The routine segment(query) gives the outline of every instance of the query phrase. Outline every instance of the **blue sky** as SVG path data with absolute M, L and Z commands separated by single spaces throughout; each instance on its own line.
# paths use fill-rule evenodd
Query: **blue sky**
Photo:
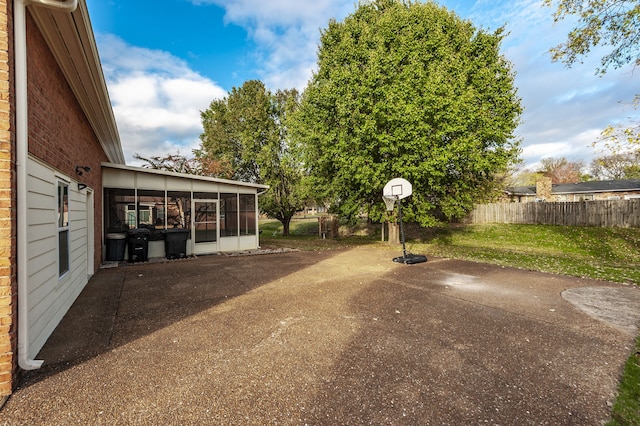
M 260 79 L 272 90 L 292 88 L 303 90 L 315 67 L 320 30 L 326 27 L 331 18 L 341 20 L 356 9 L 357 0 L 162 0 L 86 0 L 127 162 L 139 166 L 132 154 L 148 156 L 179 152 L 188 156 L 198 145 L 201 131 L 200 112 L 208 107 L 212 100 L 224 97 L 231 89 L 250 79 Z M 502 51 L 516 71 L 516 86 L 525 108 L 517 134 L 522 140 L 522 157 L 528 167 L 533 168 L 545 157 L 563 157 L 588 163 L 599 153 L 590 145 L 607 125 L 621 123 L 638 115 L 629 104 L 635 93 L 640 93 L 640 81 L 631 67 L 609 71 L 603 78 L 594 75 L 603 50 L 596 50 L 581 63 L 568 70 L 564 65 L 551 62 L 548 50 L 565 39 L 570 22 L 554 25 L 552 17 L 553 10 L 542 6 L 542 0 L 442 0 L 437 2 L 480 27 L 491 31 L 504 25 L 509 33 L 502 45 Z

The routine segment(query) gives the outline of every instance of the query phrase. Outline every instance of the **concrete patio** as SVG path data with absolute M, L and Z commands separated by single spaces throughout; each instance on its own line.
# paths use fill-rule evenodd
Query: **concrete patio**
M 611 283 L 444 259 L 408 266 L 390 261 L 398 253 L 370 246 L 337 251 L 297 252 L 247 256 L 212 256 L 99 270 L 37 358 L 46 361 L 42 369 L 26 373 L 19 388 L 0 411 L 0 425 L 227 424 L 385 424 L 397 425 L 518 424 L 559 424 L 598 425 L 608 418 L 622 366 L 631 351 L 640 309 L 640 289 Z M 588 288 L 591 311 L 575 300 Z M 561 296 L 566 289 L 571 289 L 573 304 Z

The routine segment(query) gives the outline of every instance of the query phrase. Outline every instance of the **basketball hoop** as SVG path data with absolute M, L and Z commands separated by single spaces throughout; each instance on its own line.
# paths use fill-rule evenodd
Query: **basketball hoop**
M 393 211 L 396 199 L 398 202 L 398 215 L 400 226 L 400 232 L 403 251 L 403 256 L 397 257 L 392 260 L 395 262 L 406 264 L 412 264 L 426 262 L 428 257 L 421 255 L 415 255 L 407 252 L 406 248 L 402 215 L 402 200 L 412 195 L 412 184 L 403 178 L 394 178 L 387 183 L 383 189 L 383 198 L 388 212 Z
M 396 196 L 391 196 L 383 195 L 383 200 L 385 204 L 387 212 L 392 212 L 394 209 L 396 198 Z

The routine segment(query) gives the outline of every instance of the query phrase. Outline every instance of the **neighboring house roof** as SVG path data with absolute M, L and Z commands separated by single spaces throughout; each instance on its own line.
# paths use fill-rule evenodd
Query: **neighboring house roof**
M 628 191 L 640 191 L 640 179 L 635 179 L 631 180 L 620 180 L 598 181 L 581 182 L 572 184 L 560 184 L 552 185 L 552 193 L 556 194 L 579 193 L 611 192 Z
M 566 184 L 552 184 L 552 194 L 566 194 L 587 193 L 610 192 L 635 191 L 640 191 L 640 179 L 632 179 L 628 180 L 591 181 Z M 507 188 L 506 192 L 510 195 L 525 195 L 536 196 L 536 186 L 521 186 L 519 187 Z
M 176 177 L 215 183 L 227 184 L 237 186 L 261 189 L 269 189 L 268 185 L 244 182 L 211 177 L 189 174 L 173 172 L 163 170 L 140 167 L 129 166 L 120 164 L 102 163 L 102 168 L 109 168 L 130 171 L 152 174 Z
M 516 187 L 508 188 L 504 191 L 510 195 L 536 195 L 536 187 L 534 186 L 518 186 L 520 187 Z
M 32 7 L 28 9 L 38 26 L 95 133 L 109 161 L 113 163 L 125 164 L 125 160 L 114 115 L 112 109 L 86 4 L 84 1 L 79 1 L 76 10 L 71 13 L 64 13 L 44 7 Z

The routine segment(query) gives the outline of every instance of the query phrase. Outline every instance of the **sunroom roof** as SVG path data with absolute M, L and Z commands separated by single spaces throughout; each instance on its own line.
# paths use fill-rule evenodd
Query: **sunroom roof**
M 252 188 L 261 189 L 269 189 L 268 185 L 253 183 L 217 178 L 197 175 L 173 172 L 169 171 L 140 167 L 111 163 L 102 163 L 102 167 L 107 168 L 143 173 L 159 175 L 160 176 L 169 176 L 193 180 L 215 183 L 227 184 L 232 185 Z

